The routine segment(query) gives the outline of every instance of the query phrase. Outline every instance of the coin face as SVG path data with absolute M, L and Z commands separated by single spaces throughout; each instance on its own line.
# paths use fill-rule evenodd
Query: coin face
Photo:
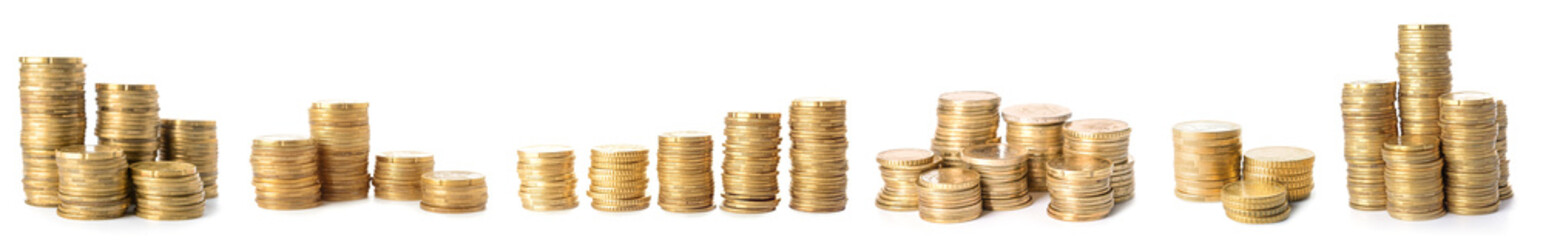
M 278 142 L 301 141 L 307 140 L 310 138 L 307 136 L 298 135 L 290 134 L 278 134 L 274 135 L 266 135 L 256 138 L 257 141 L 268 142 Z
M 379 156 L 389 158 L 419 158 L 434 157 L 431 153 L 420 151 L 403 150 L 405 151 L 388 151 L 380 153 L 379 152 Z
M 1072 113 L 1070 109 L 1062 106 L 1053 104 L 1036 103 L 1034 104 L 1021 104 L 1009 106 L 1001 110 L 1001 113 L 1007 121 L 1013 122 L 1030 123 L 1050 123 L 1061 122 L 1070 118 Z
M 572 152 L 572 148 L 567 146 L 561 145 L 534 145 L 521 148 L 518 151 L 526 153 L 544 154 L 549 153 L 559 153 Z
M 592 150 L 605 153 L 634 152 L 647 151 L 649 148 L 642 146 L 638 145 L 626 144 L 612 144 L 608 145 L 595 146 Z
M 945 168 L 927 172 L 918 177 L 919 181 L 931 182 L 941 184 L 965 184 L 974 181 L 979 181 L 979 175 L 975 171 L 959 168 Z
M 1267 147 L 1261 147 L 1252 149 L 1244 153 L 1247 158 L 1260 161 L 1297 161 L 1312 158 L 1316 155 L 1310 150 L 1298 147 L 1280 146 L 1271 146 Z
M 991 101 L 992 101 L 1001 99 L 998 95 L 992 92 L 984 91 L 958 91 L 954 92 L 943 93 L 938 99 L 944 101 L 957 102 Z
M 1222 121 L 1201 120 L 1197 121 L 1192 121 L 1179 123 L 1174 126 L 1174 130 L 1183 132 L 1202 133 L 1227 132 L 1234 131 L 1239 131 L 1242 127 L 1239 125 L 1234 123 Z
M 1471 91 L 1461 91 L 1459 92 L 1455 92 L 1449 93 L 1450 99 L 1458 101 L 1476 101 L 1491 100 L 1494 98 L 1491 95 L 1483 92 Z
M 879 153 L 877 158 L 886 162 L 897 161 L 910 161 L 933 158 L 935 153 L 930 150 L 911 148 L 906 148 L 902 149 L 897 149 L 887 150 Z
M 1125 131 L 1130 129 L 1129 125 L 1123 121 L 1111 119 L 1083 119 L 1067 123 L 1065 129 L 1073 131 L 1087 133 L 1100 133 Z
M 668 132 L 660 134 L 660 137 L 673 138 L 699 138 L 710 137 L 711 133 L 706 132 L 702 131 L 693 131 L 690 130 L 686 131 L 676 131 Z
M 424 175 L 425 178 L 448 181 L 459 181 L 483 179 L 485 176 L 479 173 L 467 171 L 436 171 Z

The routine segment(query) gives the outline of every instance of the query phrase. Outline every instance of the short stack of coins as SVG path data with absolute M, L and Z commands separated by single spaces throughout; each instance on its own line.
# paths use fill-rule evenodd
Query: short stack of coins
M 370 139 L 370 130 L 368 122 L 368 103 L 357 101 L 342 101 L 331 100 L 314 102 L 309 109 L 309 119 L 311 135 L 317 144 L 320 157 L 322 191 L 324 201 L 343 201 L 368 198 L 370 187 L 369 165 Z
M 1441 129 L 1438 123 L 1440 106 L 1438 97 L 1451 91 L 1452 85 L 1451 61 L 1447 54 L 1452 49 L 1449 26 L 1443 24 L 1411 24 L 1399 26 L 1398 36 L 1400 49 L 1395 55 L 1398 61 L 1398 71 L 1400 78 L 1398 89 L 1398 104 L 1402 135 L 1421 135 L 1434 137 L 1440 134 Z
M 652 199 L 647 193 L 649 179 L 647 175 L 649 149 L 645 146 L 622 144 L 596 146 L 591 149 L 591 162 L 588 175 L 591 184 L 588 189 L 587 194 L 592 200 L 591 205 L 594 210 L 610 212 L 617 212 L 640 211 L 648 208 Z
M 1126 122 L 1112 119 L 1082 119 L 1066 123 L 1063 128 L 1064 141 L 1063 152 L 1064 158 L 1084 158 L 1101 159 L 1110 161 L 1113 174 L 1110 182 L 1115 202 L 1122 202 L 1132 199 L 1134 195 L 1134 162 L 1128 153 L 1130 135 L 1132 130 Z
M 183 220 L 199 218 L 203 216 L 205 207 L 205 199 L 204 186 L 195 165 L 187 162 L 143 162 L 135 163 L 129 166 L 135 189 L 136 205 L 135 215 L 141 218 L 153 220 Z
M 214 198 L 218 196 L 216 181 L 218 177 L 218 142 L 216 132 L 216 121 L 206 120 L 162 119 L 160 130 L 160 153 L 161 161 L 187 162 L 196 166 L 204 188 L 204 198 Z
M 1023 149 L 1029 158 L 1029 192 L 1043 192 L 1047 190 L 1045 183 L 1045 162 L 1062 157 L 1063 137 L 1062 130 L 1064 123 L 1073 115 L 1069 108 L 1053 104 L 1020 104 L 1001 108 L 1002 119 L 1006 122 L 1007 132 L 1004 139 L 1012 147 Z
M 295 135 L 268 135 L 259 137 L 253 140 L 250 160 L 253 172 L 252 183 L 255 189 L 256 202 L 259 207 L 272 210 L 292 210 L 313 208 L 321 205 L 321 190 L 317 147 L 314 141 L 308 137 Z
M 158 94 L 155 85 L 145 84 L 120 84 L 96 83 L 98 115 L 97 126 L 94 131 L 100 145 L 113 146 L 121 148 L 130 163 L 156 160 L 159 147 L 160 124 Z
M 1500 163 L 1499 167 L 1500 175 L 1498 194 L 1500 200 L 1507 200 L 1513 197 L 1513 192 L 1508 180 L 1510 175 L 1509 170 L 1509 159 L 1507 156 L 1507 147 L 1508 143 L 1507 138 L 1508 119 L 1506 111 L 1507 107 L 1504 101 L 1496 100 L 1497 112 L 1497 127 L 1498 131 L 1497 135 L 1496 150 Z
M 1269 146 L 1250 149 L 1243 154 L 1244 159 L 1243 174 L 1243 181 L 1276 182 L 1287 188 L 1288 201 L 1296 201 L 1308 198 L 1314 186 L 1312 172 L 1315 159 L 1315 154 L 1310 150 L 1302 148 L 1285 146 Z
M 1397 110 L 1395 104 L 1397 97 L 1398 82 L 1381 80 L 1351 81 L 1343 84 L 1341 109 L 1342 111 L 1344 138 L 1344 158 L 1347 164 L 1347 185 L 1349 196 L 1349 204 L 1351 208 L 1361 210 L 1382 210 L 1386 208 L 1387 200 L 1384 178 L 1384 162 L 1381 151 L 1383 143 L 1388 139 L 1397 137 L 1399 133 Z
M 962 151 L 969 147 L 1000 142 L 998 135 L 1000 97 L 995 93 L 983 91 L 958 91 L 945 93 L 940 96 L 937 111 L 938 124 L 935 137 L 932 142 L 932 149 L 943 158 L 942 167 L 965 167 L 961 156 Z
M 420 208 L 428 212 L 441 213 L 466 213 L 477 212 L 485 210 L 488 199 L 488 193 L 485 176 L 479 173 L 464 171 L 434 171 L 421 175 L 421 184 L 423 191 Z
M 724 161 L 722 167 L 723 201 L 720 208 L 731 213 L 762 213 L 774 211 L 780 203 L 778 181 L 777 177 L 779 173 L 777 168 L 780 160 L 780 113 L 762 112 L 730 112 L 725 119 Z
M 926 221 L 936 223 L 956 223 L 969 221 L 979 218 L 983 213 L 980 175 L 972 170 L 960 168 L 944 168 L 927 171 L 918 177 L 917 184 L 921 189 L 919 194 L 918 211 L 921 218 Z
M 1290 214 L 1291 209 L 1288 198 L 1288 190 L 1279 183 L 1268 181 L 1245 180 L 1224 185 L 1222 192 L 1222 201 L 1227 217 L 1239 223 L 1256 224 L 1274 223 L 1284 221 Z
M 428 152 L 416 151 L 387 151 L 375 155 L 375 167 L 371 180 L 372 186 L 374 187 L 375 197 L 380 199 L 405 201 L 420 200 L 422 196 L 422 176 L 426 173 L 433 172 L 435 163 L 434 155 Z
M 572 209 L 579 205 L 575 192 L 577 180 L 574 173 L 574 162 L 576 158 L 571 147 L 558 145 L 535 145 L 518 149 L 518 158 L 517 169 L 520 180 L 520 187 L 519 194 L 523 209 L 534 211 L 552 211 Z
M 658 204 L 661 209 L 671 212 L 686 213 L 706 212 L 715 209 L 714 197 L 715 191 L 713 172 L 713 142 L 711 133 L 699 131 L 674 131 L 660 134 L 658 138 L 658 145 L 656 169 L 659 185 Z
M 88 145 L 77 145 L 58 149 L 55 157 L 59 170 L 59 194 L 60 202 L 56 211 L 60 217 L 77 220 L 102 220 L 122 217 L 126 214 L 131 201 L 129 181 L 127 172 L 129 164 L 121 148 L 110 146 Z
M 1437 139 L 1426 136 L 1404 136 L 1390 139 L 1384 143 L 1382 152 L 1385 163 L 1385 176 L 1387 201 L 1386 210 L 1392 218 L 1409 221 L 1417 221 L 1434 219 L 1445 215 L 1444 199 L 1445 195 L 1443 183 L 1443 161 L 1440 156 Z
M 926 149 L 903 148 L 883 151 L 878 154 L 877 159 L 880 167 L 881 175 L 885 183 L 877 197 L 876 206 L 881 209 L 892 211 L 912 211 L 917 210 L 919 194 L 922 190 L 917 184 L 918 177 L 926 171 L 936 169 L 941 160 L 934 152 Z
M 1206 202 L 1220 201 L 1223 187 L 1227 184 L 1234 182 L 1239 178 L 1242 152 L 1241 135 L 1241 126 L 1235 123 L 1220 121 L 1200 120 L 1178 123 L 1172 128 L 1174 151 L 1175 194 L 1178 198 L 1189 201 Z
M 846 156 L 848 144 L 846 137 L 846 100 L 831 98 L 800 98 L 792 102 L 789 114 L 789 135 L 792 146 L 789 151 L 792 167 L 790 174 L 792 178 L 790 189 L 790 208 L 798 211 L 809 212 L 838 212 L 845 209 L 847 200 L 846 192 L 848 163 Z
M 984 210 L 993 211 L 1006 211 L 1020 209 L 1032 204 L 1035 199 L 1029 194 L 1027 173 L 1029 169 L 1029 163 L 1028 156 L 1024 150 L 1003 144 L 988 144 L 969 148 L 962 153 L 962 157 L 966 163 L 968 168 L 977 172 L 981 181 L 981 189 Z
M 22 126 L 20 139 L 24 171 L 23 187 L 26 197 L 25 203 L 33 206 L 50 207 L 59 205 L 59 176 L 58 167 L 54 159 L 56 148 L 85 144 L 86 119 L 85 102 L 85 65 L 80 58 L 66 57 L 20 57 L 20 80 L 19 84 Z
M 1500 163 L 1496 148 L 1496 143 L 1498 138 L 1497 109 L 1494 98 L 1488 94 L 1480 92 L 1463 91 L 1450 93 L 1441 97 L 1441 147 L 1445 161 L 1446 208 L 1448 212 L 1461 215 L 1477 215 L 1493 213 L 1498 210 L 1498 194 L 1500 174 L 1499 167 Z
M 1111 185 L 1112 165 L 1109 161 L 1095 158 L 1062 158 L 1047 162 L 1047 185 L 1049 189 L 1050 202 L 1047 211 L 1048 215 L 1054 219 L 1077 222 L 1098 220 L 1107 217 L 1111 212 L 1115 204 Z

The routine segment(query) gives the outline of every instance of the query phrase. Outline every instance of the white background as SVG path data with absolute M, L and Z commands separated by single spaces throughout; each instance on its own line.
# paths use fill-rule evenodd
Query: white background
M 0 5 L 0 56 L 82 56 L 88 64 L 88 82 L 158 83 L 163 117 L 218 119 L 222 153 L 221 197 L 211 201 L 204 219 L 158 223 L 132 217 L 96 222 L 63 220 L 50 209 L 24 206 L 18 163 L 1 172 L 0 224 L 11 239 L 71 236 L 134 238 L 408 237 L 441 239 L 451 237 L 542 239 L 604 236 L 653 239 L 941 237 L 1050 238 L 1142 238 L 1170 235 L 1183 238 L 1490 235 L 1521 236 L 1536 234 L 1543 212 L 1529 203 L 1543 194 L 1543 182 L 1536 176 L 1539 97 L 1534 95 L 1543 48 L 1536 3 L 1475 3 L 1471 1 L 1295 1 L 1284 3 L 1158 1 L 1047 3 L 1020 1 L 426 1 L 422 3 L 314 1 L 197 1 L 154 3 L 138 1 L 6 1 Z M 654 144 L 656 133 L 674 130 L 721 131 L 724 112 L 739 110 L 785 111 L 790 100 L 808 95 L 849 98 L 850 178 L 848 210 L 832 214 L 809 214 L 785 208 L 760 215 L 667 213 L 655 207 L 636 213 L 600 213 L 585 206 L 569 211 L 542 213 L 521 210 L 516 194 L 515 148 L 535 144 L 568 144 L 580 150 L 579 169 L 587 167 L 587 147 L 612 143 Z M 974 222 L 946 225 L 923 223 L 914 212 L 881 212 L 871 202 L 882 184 L 873 155 L 888 148 L 927 147 L 933 132 L 935 97 L 952 90 L 993 90 L 1007 103 L 1052 102 L 1073 108 L 1075 118 L 1115 118 L 1131 122 L 1138 189 L 1134 200 L 1123 204 L 1106 220 L 1083 223 L 1060 222 L 1046 217 L 1044 196 L 1028 209 L 992 213 Z M 1450 23 L 1454 28 L 1456 89 L 1494 92 L 1511 104 L 1513 177 L 1518 195 L 1489 216 L 1450 216 L 1429 222 L 1397 222 L 1382 212 L 1355 211 L 1347 207 L 1338 106 L 1340 83 L 1353 79 L 1394 79 L 1397 23 Z M 335 203 L 305 211 L 267 211 L 255 207 L 246 159 L 253 136 L 307 132 L 306 109 L 310 101 L 335 98 L 370 100 L 374 151 L 411 149 L 435 152 L 440 170 L 473 170 L 488 174 L 492 200 L 486 212 L 447 216 L 423 212 L 412 202 L 369 200 Z M 1269 225 L 1242 225 L 1226 219 L 1219 204 L 1185 202 L 1172 197 L 1171 124 L 1202 118 L 1242 123 L 1245 148 L 1290 144 L 1317 150 L 1316 188 L 1311 199 L 1297 203 L 1288 222 Z M 17 117 L 7 112 L 0 125 L 18 126 Z M 0 155 L 18 157 L 18 147 L 5 147 Z M 0 138 L 0 145 L 16 146 L 15 138 Z M 15 97 L 5 97 L 0 105 L 16 106 Z

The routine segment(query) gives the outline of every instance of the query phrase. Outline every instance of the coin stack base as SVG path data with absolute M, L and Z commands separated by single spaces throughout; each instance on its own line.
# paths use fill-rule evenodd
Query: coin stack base
M 981 180 L 980 187 L 984 201 L 983 208 L 988 211 L 1006 211 L 1020 209 L 1031 205 L 1035 199 L 1029 194 L 1027 173 L 1029 169 L 1028 155 L 1021 149 L 1002 144 L 988 144 L 969 148 L 963 152 L 963 158 L 968 168 L 977 172 Z
M 1347 164 L 1347 187 L 1349 195 L 1349 206 L 1353 209 L 1369 211 L 1383 210 L 1387 208 L 1388 200 L 1386 185 L 1384 178 L 1384 162 L 1381 151 L 1383 143 L 1389 138 L 1397 137 L 1399 133 L 1397 110 L 1395 106 L 1398 90 L 1397 81 L 1367 80 L 1343 83 L 1341 108 L 1344 128 L 1344 158 Z
M 1438 139 L 1422 136 L 1404 136 L 1386 140 L 1382 148 L 1382 154 L 1386 164 L 1385 176 L 1388 200 L 1386 210 L 1392 218 L 1407 221 L 1419 221 L 1435 219 L 1446 214 L 1444 203 L 1445 198 L 1442 171 L 1444 163 L 1440 156 Z
M 1441 97 L 1441 143 L 1445 165 L 1446 208 L 1448 212 L 1460 215 L 1482 215 L 1497 212 L 1499 199 L 1500 160 L 1496 148 L 1498 136 L 1498 109 L 1492 96 L 1483 92 L 1464 91 L 1446 94 Z
M 218 177 L 218 143 L 216 133 L 216 122 L 212 120 L 194 120 L 162 119 L 160 139 L 161 143 L 160 152 L 161 161 L 186 162 L 195 165 L 199 172 L 200 180 L 204 186 L 204 198 L 214 198 L 218 196 L 216 181 Z
M 272 210 L 294 210 L 314 208 L 321 205 L 321 190 L 317 149 L 315 142 L 310 137 L 295 135 L 265 135 L 253 140 L 250 160 L 253 171 L 252 183 L 255 189 L 256 203 L 261 208 Z
M 1175 196 L 1184 200 L 1202 202 L 1213 202 L 1221 200 L 1223 186 L 1236 181 L 1239 176 L 1241 153 L 1241 126 L 1232 122 L 1202 120 L 1183 122 L 1175 125 L 1172 130 L 1174 145 Z
M 135 196 L 137 197 L 135 215 L 141 218 L 153 220 L 185 220 L 198 218 L 204 216 L 205 204 L 204 185 L 194 164 L 183 162 L 141 162 L 130 165 L 130 173 L 135 184 Z
M 789 151 L 792 164 L 789 208 L 799 211 L 825 213 L 842 211 L 846 208 L 847 198 L 846 194 L 848 162 L 846 156 L 847 143 L 846 136 L 846 100 L 830 98 L 799 98 L 791 104 L 789 116 L 789 135 L 793 146 Z
M 648 208 L 652 199 L 646 192 L 649 180 L 647 176 L 648 158 L 649 150 L 644 146 L 621 144 L 598 146 L 592 149 L 590 154 L 592 161 L 588 176 L 591 184 L 586 194 L 592 199 L 591 206 L 596 210 L 610 212 L 626 212 L 643 210 Z
M 711 133 L 699 131 L 673 131 L 658 135 L 658 146 L 656 171 L 659 181 L 658 206 L 665 211 L 680 213 L 694 213 L 710 211 L 716 208 L 714 201 L 715 188 L 713 173 L 713 142 Z
M 1291 209 L 1288 198 L 1288 192 L 1284 186 L 1275 182 L 1247 180 L 1231 183 L 1223 187 L 1222 201 L 1227 217 L 1239 223 L 1254 224 L 1261 224 L 1281 222 L 1290 216 Z
M 523 209 L 534 211 L 556 211 L 576 208 L 579 204 L 575 191 L 577 181 L 574 172 L 574 162 L 576 158 L 571 147 L 557 145 L 537 145 L 520 148 L 518 152 L 519 158 L 517 169 L 521 183 L 519 194 Z
M 369 171 L 370 133 L 368 121 L 368 102 L 327 100 L 313 103 L 309 110 L 311 136 L 317 143 L 320 162 L 323 201 L 344 201 L 364 199 L 368 197 L 371 185 Z
M 124 217 L 131 204 L 129 181 L 127 171 L 129 164 L 121 148 L 110 146 L 88 145 L 77 145 L 58 149 L 55 157 L 59 165 L 60 202 L 56 211 L 57 215 L 66 219 L 81 220 L 103 220 Z
M 59 169 L 54 158 L 56 149 L 64 147 L 84 144 L 87 121 L 85 107 L 85 67 L 80 58 L 64 57 L 20 57 L 20 80 L 19 84 L 22 126 L 20 139 L 24 176 L 22 180 L 26 204 L 41 207 L 55 207 L 60 204 L 59 187 Z
M 971 221 L 980 217 L 983 213 L 980 175 L 972 170 L 960 168 L 944 168 L 926 172 L 919 176 L 917 183 L 921 189 L 919 196 L 919 216 L 925 221 L 936 223 L 957 223 Z
M 765 112 L 730 112 L 725 119 L 725 134 L 727 138 L 723 144 L 724 160 L 722 167 L 723 201 L 720 208 L 726 212 L 747 214 L 754 213 L 764 213 L 774 211 L 780 202 L 777 176 L 779 172 L 777 168 L 780 161 L 781 125 L 781 114 Z
M 433 171 L 435 162 L 433 154 L 419 151 L 387 151 L 376 155 L 375 170 L 371 182 L 375 190 L 375 197 L 380 199 L 406 201 L 421 200 L 423 189 L 421 185 L 422 175 Z
M 1001 99 L 996 93 L 982 91 L 958 91 L 941 94 L 938 100 L 937 114 L 938 124 L 935 137 L 932 143 L 932 149 L 943 159 L 942 167 L 965 167 L 962 157 L 962 153 L 966 148 L 984 144 L 1000 143 L 1001 139 L 997 136 L 1000 119 L 999 110 Z
M 488 198 L 485 176 L 478 173 L 466 171 L 437 171 L 422 174 L 420 183 L 423 187 L 423 192 L 420 204 L 420 209 L 430 212 L 451 214 L 479 212 L 485 210 Z
M 1131 200 L 1134 196 L 1134 160 L 1129 154 L 1129 140 L 1132 130 L 1126 122 L 1112 119 L 1081 119 L 1066 123 L 1063 128 L 1064 141 L 1063 146 L 1063 152 L 1064 158 L 1082 158 L 1101 159 L 1110 161 L 1112 172 L 1110 184 L 1113 192 L 1113 198 L 1116 203 Z
M 921 190 L 917 183 L 918 177 L 926 171 L 936 169 L 941 159 L 933 151 L 922 149 L 904 148 L 887 150 L 878 154 L 877 159 L 880 166 L 881 175 L 885 183 L 876 199 L 876 206 L 880 209 L 892 211 L 914 211 L 918 209 L 919 194 Z
M 1115 203 L 1112 188 L 1110 183 L 1113 175 L 1113 166 L 1109 161 L 1095 158 L 1064 158 L 1047 162 L 1047 185 L 1049 189 L 1050 202 L 1046 212 L 1051 218 L 1063 221 L 1077 222 L 1098 220 L 1106 217 L 1111 213 Z
M 1314 187 L 1312 173 L 1315 155 L 1311 150 L 1296 147 L 1280 146 L 1269 146 L 1250 149 L 1243 154 L 1244 160 L 1242 181 L 1275 182 L 1286 188 L 1288 201 L 1299 201 L 1309 197 Z
M 1001 109 L 1002 119 L 1006 122 L 1007 130 L 1005 141 L 1012 147 L 1023 149 L 1028 156 L 1029 160 L 1029 192 L 1047 192 L 1044 164 L 1050 160 L 1061 158 L 1063 143 L 1062 129 L 1066 120 L 1072 116 L 1070 109 L 1062 106 L 1051 104 L 1038 103 L 1036 104 L 1022 104 L 1005 107 Z

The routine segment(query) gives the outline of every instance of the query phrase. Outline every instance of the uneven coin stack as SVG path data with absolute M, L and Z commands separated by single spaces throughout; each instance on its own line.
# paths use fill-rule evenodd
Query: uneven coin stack
M 1513 197 L 1513 192 L 1508 180 L 1510 175 L 1509 168 L 1510 159 L 1507 157 L 1508 145 L 1507 137 L 1508 119 L 1506 111 L 1507 107 L 1504 101 L 1496 100 L 1497 112 L 1497 130 L 1498 128 L 1496 147 L 1497 156 L 1500 162 L 1499 168 L 1500 174 L 1498 194 L 1500 200 L 1507 200 Z
M 1384 163 L 1381 150 L 1384 142 L 1390 138 L 1396 138 L 1399 134 L 1397 110 L 1395 106 L 1398 90 L 1398 82 L 1378 80 L 1348 82 L 1343 84 L 1341 105 L 1344 136 L 1344 158 L 1347 164 L 1347 186 L 1349 194 L 1349 204 L 1351 208 L 1361 210 L 1384 210 L 1388 202 L 1384 178 Z
M 1123 121 L 1110 119 L 1082 119 L 1069 122 L 1063 127 L 1064 143 L 1063 150 L 1064 158 L 1084 158 L 1101 159 L 1110 161 L 1113 174 L 1110 182 L 1115 202 L 1122 202 L 1132 199 L 1134 195 L 1134 160 L 1128 155 L 1129 140 L 1131 133 L 1131 129 L 1127 123 Z
M 420 204 L 420 208 L 426 211 L 438 213 L 465 213 L 485 211 L 488 198 L 485 176 L 479 173 L 464 171 L 434 171 L 421 175 L 421 183 L 424 192 Z
M 61 201 L 56 210 L 57 215 L 66 219 L 81 220 L 102 220 L 123 217 L 131 204 L 129 181 L 127 172 L 129 164 L 120 147 L 89 145 L 77 145 L 58 149 L 55 157 L 59 170 L 59 197 Z
M 936 223 L 956 223 L 969 221 L 979 218 L 983 213 L 983 203 L 980 186 L 980 175 L 972 170 L 960 168 L 943 168 L 929 171 L 918 177 L 917 183 L 921 188 L 918 205 L 919 215 L 925 221 Z
M 1239 178 L 1242 152 L 1241 135 L 1241 126 L 1235 123 L 1220 121 L 1201 120 L 1178 123 L 1173 128 L 1174 154 L 1175 196 L 1184 200 L 1202 202 L 1221 201 L 1222 189 L 1226 184 L 1234 182 Z
M 390 200 L 399 200 L 403 201 L 418 200 L 422 199 L 422 176 L 426 173 L 433 172 L 435 163 L 434 155 L 428 152 L 414 151 L 387 151 L 375 155 L 375 168 L 371 179 L 376 198 Z
M 932 149 L 943 159 L 942 167 L 965 167 L 961 154 L 968 147 L 985 144 L 1000 143 L 998 133 L 1000 97 L 995 93 L 983 91 L 959 91 L 940 94 L 937 112 L 938 124 L 935 137 L 932 142 Z
M 586 194 L 592 199 L 591 205 L 595 210 L 613 212 L 639 211 L 648 208 L 652 199 L 646 192 L 649 180 L 647 176 L 648 158 L 649 150 L 644 146 L 621 144 L 595 146 L 591 151 L 591 165 L 588 176 L 591 184 Z
M 848 144 L 846 137 L 846 101 L 842 99 L 828 98 L 800 98 L 792 102 L 789 114 L 790 139 L 793 147 L 789 150 L 792 164 L 790 194 L 790 209 L 806 212 L 838 212 L 845 209 L 847 200 L 846 192 L 848 163 L 846 156 Z
M 253 172 L 252 183 L 255 189 L 257 206 L 272 210 L 290 210 L 314 208 L 321 205 L 321 190 L 317 149 L 315 142 L 308 137 L 295 135 L 268 135 L 259 137 L 253 140 L 250 160 Z
M 1468 91 L 1448 93 L 1441 98 L 1441 147 L 1445 161 L 1446 208 L 1448 212 L 1461 215 L 1476 215 L 1492 213 L 1498 210 L 1498 195 L 1500 172 L 1498 167 L 1500 163 L 1496 150 L 1496 143 L 1498 138 L 1497 109 L 1494 98 L 1485 93 Z
M 577 178 L 574 173 L 574 162 L 576 158 L 571 147 L 557 145 L 536 145 L 518 149 L 519 158 L 517 168 L 520 184 L 519 194 L 523 209 L 534 211 L 551 211 L 572 209 L 579 205 L 575 192 Z
M 204 186 L 203 198 L 214 198 L 218 196 L 216 181 L 218 177 L 218 142 L 216 132 L 216 121 L 210 120 L 196 120 L 162 119 L 160 125 L 160 161 L 186 162 L 196 166 L 201 181 Z
M 779 192 L 777 176 L 778 172 L 777 167 L 780 160 L 780 113 L 744 112 L 730 112 L 725 119 L 724 161 L 722 167 L 723 201 L 720 208 L 727 212 L 738 213 L 762 213 L 774 211 L 781 201 L 777 196 Z
M 936 169 L 941 160 L 933 151 L 922 149 L 904 148 L 883 151 L 878 154 L 877 159 L 880 166 L 881 175 L 885 183 L 877 197 L 876 206 L 881 209 L 892 211 L 917 211 L 919 194 L 922 190 L 917 184 L 918 177 L 926 171 Z
M 1398 33 L 1400 49 L 1395 55 L 1399 63 L 1398 68 L 1400 79 L 1398 89 L 1398 110 L 1402 135 L 1420 135 L 1434 137 L 1440 134 L 1441 129 L 1438 123 L 1440 106 L 1439 97 L 1451 91 L 1452 85 L 1451 61 L 1447 54 L 1451 49 L 1450 29 L 1444 24 L 1430 24 L 1428 25 L 1400 25 Z
M 317 144 L 320 157 L 322 191 L 324 201 L 342 201 L 362 199 L 368 197 L 370 186 L 370 177 L 368 172 L 370 131 L 368 120 L 368 102 L 328 100 L 313 103 L 309 110 L 310 134 Z
M 668 212 L 686 213 L 705 212 L 715 208 L 714 200 L 715 188 L 712 168 L 713 164 L 713 142 L 711 133 L 699 131 L 676 131 L 663 133 L 658 136 L 658 145 L 656 170 L 659 181 L 658 206 Z
M 1284 186 L 1275 182 L 1251 180 L 1245 180 L 1237 182 L 1230 183 L 1223 187 L 1222 203 L 1228 217 L 1237 222 L 1251 224 L 1259 224 L 1281 222 L 1290 216 L 1291 209 L 1288 198 L 1288 192 Z
M 96 83 L 98 118 L 95 134 L 100 145 L 113 146 L 122 149 L 129 163 L 148 161 L 155 161 L 159 147 L 160 124 L 158 94 L 155 85 L 145 84 L 120 84 Z
M 1062 158 L 1062 146 L 1063 142 L 1062 129 L 1072 114 L 1069 108 L 1053 104 L 1020 104 L 1001 108 L 1002 119 L 1006 122 L 1007 133 L 1004 138 L 1007 144 L 1015 148 L 1023 149 L 1029 158 L 1029 192 L 1043 192 L 1047 190 L 1045 183 L 1045 169 L 1044 164 L 1050 160 Z
M 1046 177 L 1049 195 L 1051 199 L 1047 211 L 1048 215 L 1053 218 L 1064 221 L 1090 221 L 1102 219 L 1108 216 L 1111 212 L 1115 203 L 1111 186 L 1112 164 L 1108 161 L 1095 158 L 1061 158 L 1046 163 L 1047 167 Z
M 132 163 L 129 167 L 135 187 L 136 206 L 135 215 L 141 218 L 153 220 L 184 220 L 202 217 L 205 209 L 205 201 L 204 186 L 195 165 L 185 162 L 147 162 Z
M 962 153 L 962 157 L 966 163 L 968 168 L 977 172 L 981 181 L 981 189 L 984 210 L 993 211 L 1004 211 L 1020 209 L 1032 204 L 1035 199 L 1029 194 L 1027 173 L 1029 160 L 1023 149 L 1008 146 L 1004 144 L 989 144 L 969 148 Z
M 1385 175 L 1388 203 L 1385 208 L 1392 218 L 1409 221 L 1418 221 L 1434 219 L 1445 215 L 1443 177 L 1443 164 L 1438 147 L 1438 140 L 1427 136 L 1404 136 L 1390 139 L 1384 143 L 1382 152 L 1386 165 Z
M 1243 181 L 1272 182 L 1281 184 L 1287 191 L 1288 201 L 1296 201 L 1308 198 L 1314 186 L 1312 175 L 1313 166 L 1315 159 L 1315 154 L 1310 150 L 1296 147 L 1280 146 L 1270 146 L 1254 148 L 1244 152 Z
M 19 89 L 22 127 L 20 136 L 24 177 L 22 181 L 26 198 L 25 203 L 32 206 L 51 207 L 59 205 L 59 169 L 54 159 L 57 148 L 84 144 L 86 127 L 84 64 L 80 58 L 62 57 L 20 57 L 20 78 Z

